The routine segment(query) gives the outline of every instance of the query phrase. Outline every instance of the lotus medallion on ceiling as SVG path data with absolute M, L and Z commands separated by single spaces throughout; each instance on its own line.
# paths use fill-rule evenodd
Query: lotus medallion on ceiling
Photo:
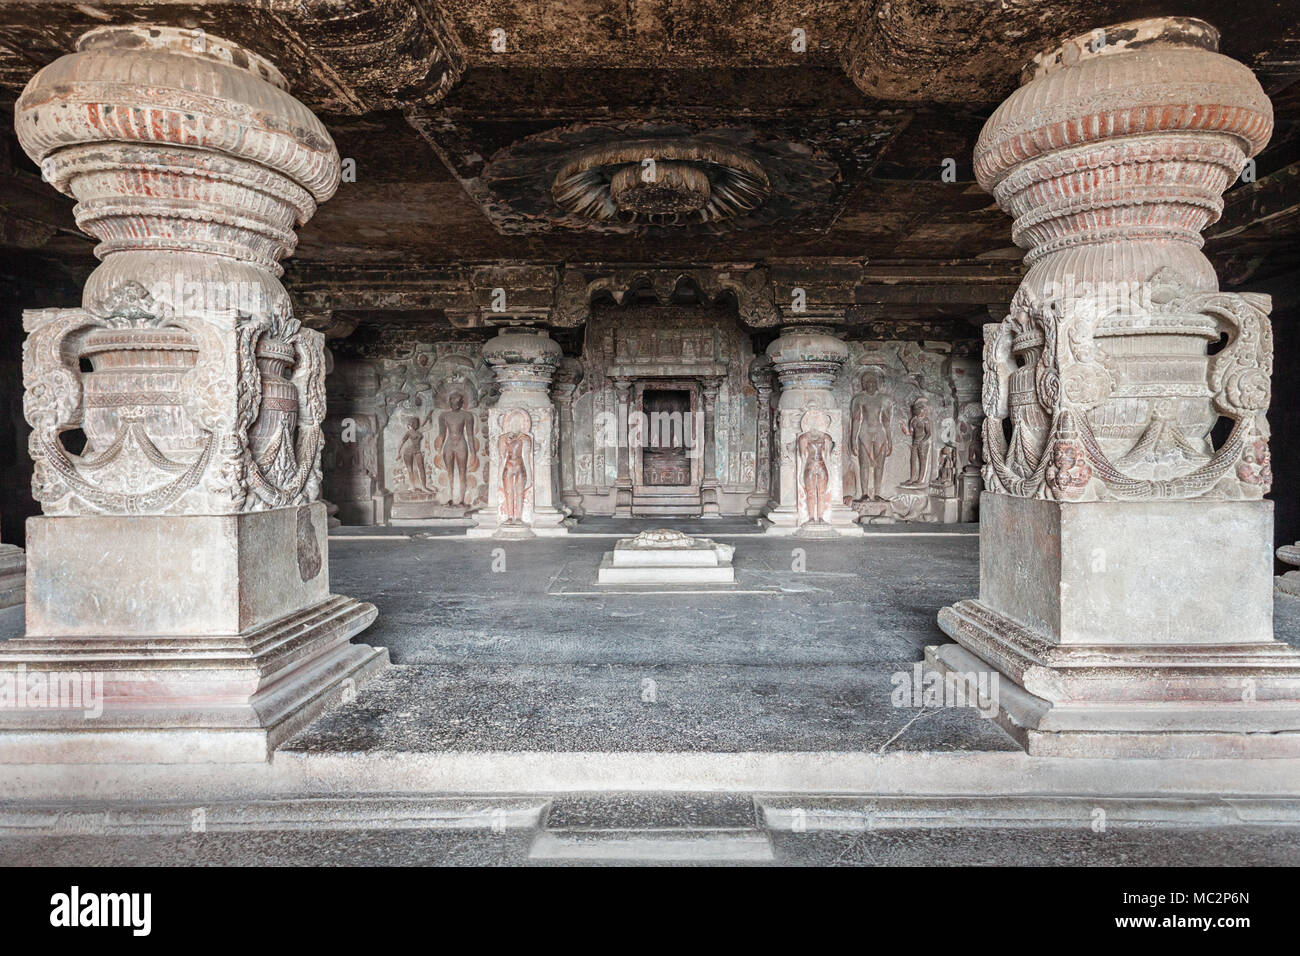
M 837 166 L 822 153 L 804 144 L 777 138 L 763 138 L 750 129 L 731 127 L 695 129 L 679 124 L 573 125 L 528 137 L 496 153 L 482 175 L 499 212 L 503 206 L 511 214 L 497 221 L 504 232 L 534 232 L 555 228 L 607 232 L 642 232 L 681 235 L 784 222 L 815 229 L 824 218 L 841 177 Z

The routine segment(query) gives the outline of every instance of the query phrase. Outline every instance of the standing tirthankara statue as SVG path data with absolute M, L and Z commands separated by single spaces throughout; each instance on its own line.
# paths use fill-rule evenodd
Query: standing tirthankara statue
M 477 417 L 465 408 L 465 396 L 458 391 L 450 395 L 448 409 L 441 412 L 439 419 L 439 431 L 435 443 L 435 452 L 438 461 L 447 473 L 448 493 L 447 505 L 469 505 L 468 494 L 469 476 L 479 468 L 478 454 Z M 455 492 L 459 485 L 459 495 Z
M 861 376 L 861 392 L 852 400 L 850 438 L 851 446 L 856 459 L 861 501 L 884 501 L 883 480 L 886 463 L 893 450 L 893 425 L 894 403 L 891 395 L 882 392 L 879 377 L 869 370 Z
M 902 486 L 912 488 L 925 488 L 929 481 L 930 462 L 933 444 L 933 418 L 930 403 L 925 397 L 919 397 L 912 403 L 910 416 L 903 428 L 904 434 L 910 437 L 909 479 Z
M 928 649 L 930 661 L 953 672 L 996 668 L 1021 689 L 1001 696 L 999 720 L 1033 752 L 1059 755 L 1300 756 L 1300 654 L 1273 638 L 1272 505 L 1267 500 L 1267 422 L 1272 354 L 1268 296 L 1221 292 L 1199 232 L 1223 210 L 1221 194 L 1272 134 L 1272 106 L 1249 68 L 1217 53 L 1218 31 L 1200 20 L 1160 17 L 1090 32 L 1034 59 L 1023 86 L 991 115 L 975 147 L 975 175 L 1015 219 L 1012 236 L 1025 250 L 1028 269 L 1003 322 L 984 327 L 984 492 L 980 504 L 981 568 L 980 597 L 941 610 L 939 624 L 960 644 Z M 1230 426 L 1223 441 L 1214 441 L 1221 418 Z
M 513 536 L 525 529 L 524 520 L 532 470 L 533 444 L 531 433 L 531 419 L 522 408 L 514 408 L 502 417 L 502 431 L 497 444 L 497 453 L 500 463 L 500 502 L 501 532 Z
M 340 183 L 340 157 L 324 125 L 290 94 L 279 70 L 263 57 L 203 31 L 136 24 L 96 28 L 29 82 L 15 108 L 16 135 L 51 185 L 76 199 L 76 222 L 99 240 L 100 264 L 87 279 L 80 308 L 29 310 L 24 355 L 25 412 L 32 427 L 33 492 L 45 515 L 28 520 L 30 586 L 25 637 L 5 644 L 0 667 L 102 675 L 105 711 L 89 741 L 77 742 L 81 714 L 4 712 L 0 717 L 30 734 L 53 733 L 66 760 L 256 760 L 324 705 L 338 685 L 383 664 L 387 654 L 348 641 L 375 618 L 375 607 L 329 594 L 320 459 L 326 410 L 324 337 L 294 318 L 279 261 L 294 249 L 294 226 L 306 223 Z M 68 450 L 59 435 L 80 427 L 88 439 L 80 454 Z M 209 752 L 194 746 L 195 733 L 216 730 L 222 742 Z
M 830 483 L 830 463 L 836 444 L 828 430 L 832 419 L 823 411 L 814 409 L 805 413 L 800 421 L 801 430 L 796 440 L 794 449 L 798 465 L 800 525 L 794 534 L 805 537 L 833 537 L 839 534 L 828 524 L 831 504 Z

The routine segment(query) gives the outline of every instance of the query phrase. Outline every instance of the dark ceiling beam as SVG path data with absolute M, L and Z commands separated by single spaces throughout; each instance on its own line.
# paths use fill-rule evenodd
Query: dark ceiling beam
M 1300 211 L 1300 162 L 1295 162 L 1250 184 L 1244 184 L 1226 194 L 1223 214 L 1218 221 L 1206 231 L 1207 241 L 1212 242 L 1229 238 L 1260 226 L 1266 233 L 1293 219 Z

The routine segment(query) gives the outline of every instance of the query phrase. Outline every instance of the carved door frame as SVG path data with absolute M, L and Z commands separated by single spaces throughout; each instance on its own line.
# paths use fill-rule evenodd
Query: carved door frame
M 634 380 L 631 413 L 640 421 L 647 421 L 644 411 L 643 397 L 646 390 L 659 391 L 687 391 L 690 397 L 690 429 L 687 446 L 691 472 L 691 483 L 686 485 L 649 485 L 644 482 L 643 466 L 644 444 L 639 445 L 633 454 L 629 454 L 633 491 L 636 496 L 700 495 L 703 477 L 702 428 L 702 383 L 696 378 L 672 378 L 644 377 Z

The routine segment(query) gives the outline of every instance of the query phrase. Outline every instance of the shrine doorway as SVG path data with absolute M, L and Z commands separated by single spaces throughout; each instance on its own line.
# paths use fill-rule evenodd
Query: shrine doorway
M 698 421 L 700 413 L 700 387 L 698 382 L 672 379 L 652 379 L 635 382 L 633 423 L 628 433 L 633 471 L 632 515 L 644 517 L 696 517 L 702 514 L 702 473 Z

